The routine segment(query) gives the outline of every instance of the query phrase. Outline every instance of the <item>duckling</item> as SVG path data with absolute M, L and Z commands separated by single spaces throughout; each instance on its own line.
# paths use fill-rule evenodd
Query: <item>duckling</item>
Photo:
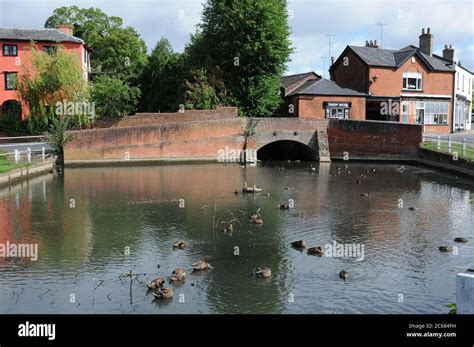
M 415 207 L 409 207 L 408 210 L 413 211 L 417 210 L 416 209 Z
M 290 208 L 289 204 L 280 204 L 279 207 L 279 209 L 289 209 Z
M 318 247 L 312 247 L 307 249 L 307 253 L 311 255 L 323 256 L 324 252 L 321 246 L 316 246 Z
M 170 281 L 181 281 L 185 278 L 186 272 L 185 274 L 185 269 L 181 268 L 176 268 L 172 273 L 170 277 Z
M 196 262 L 191 265 L 193 270 L 194 271 L 207 270 L 212 268 L 210 264 L 206 262 L 202 261 L 197 261 L 199 262 Z
M 254 269 L 254 275 L 258 278 L 267 278 L 271 277 L 271 269 L 267 267 L 258 267 Z
M 465 238 L 463 237 L 456 237 L 454 240 L 455 242 L 466 243 L 469 241 Z
M 147 287 L 151 290 L 153 290 L 161 288 L 165 283 L 165 279 L 162 277 L 158 277 L 151 281 L 152 282 L 147 283 Z
M 316 170 L 316 168 L 311 165 L 310 164 L 310 168 L 312 172 L 315 172 Z
M 348 272 L 347 272 L 343 270 L 339 272 L 339 277 L 345 281 L 346 281 L 346 280 L 349 276 Z
M 173 243 L 173 248 L 183 249 L 187 246 L 186 242 L 182 240 L 178 240 Z
M 440 246 L 439 249 L 439 251 L 444 252 L 448 252 L 452 251 L 452 247 L 446 246 L 442 245 L 444 246 Z
M 253 219 L 253 223 L 258 225 L 262 225 L 263 224 L 263 220 L 261 218 L 257 217 L 258 218 Z
M 235 190 L 234 193 L 235 195 L 239 195 L 241 193 L 237 190 Z
M 295 241 L 291 243 L 291 246 L 295 248 L 305 248 L 306 246 L 306 242 L 303 240 L 297 240 L 299 241 Z
M 171 288 L 163 288 L 155 292 L 152 292 L 152 294 L 155 298 L 160 299 L 171 299 L 173 296 L 173 289 Z
M 360 196 L 367 197 L 369 196 L 369 193 L 361 193 Z

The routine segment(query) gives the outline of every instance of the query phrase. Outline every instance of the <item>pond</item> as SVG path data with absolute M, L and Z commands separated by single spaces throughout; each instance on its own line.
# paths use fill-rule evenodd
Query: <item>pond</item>
M 22 257 L 0 258 L 0 313 L 336 313 L 448 313 L 447 304 L 455 302 L 455 275 L 474 265 L 474 182 L 424 167 L 395 164 L 331 163 L 272 162 L 246 168 L 236 164 L 189 164 L 158 166 L 66 169 L 63 176 L 44 176 L 0 192 L 0 243 L 37 245 L 37 259 Z M 165 285 L 174 289 L 173 300 L 154 300 L 145 283 L 159 276 L 167 277 L 178 267 L 186 268 L 185 281 Z M 295 240 L 305 240 L 308 247 L 321 246 L 326 253 L 322 256 L 314 256 L 290 245 Z M 268 280 L 249 276 L 257 266 L 268 266 L 273 274 Z M 238 194 L 245 182 L 252 186 L 259 183 L 264 192 L 255 194 Z M 209 262 L 213 269 L 193 273 L 189 265 L 200 260 Z M 357 246 L 352 254 L 328 251 L 345 245 Z M 252 224 L 248 216 L 258 210 L 264 224 Z M 172 249 L 175 240 L 185 240 L 189 245 L 183 249 Z M 225 222 L 235 219 L 233 232 L 224 232 Z M 440 245 L 454 247 L 452 252 L 439 252 Z M 454 237 L 466 237 L 469 243 L 454 243 Z M 345 281 L 338 276 L 343 269 L 350 275 Z M 291 209 L 278 209 L 279 204 L 290 204 Z

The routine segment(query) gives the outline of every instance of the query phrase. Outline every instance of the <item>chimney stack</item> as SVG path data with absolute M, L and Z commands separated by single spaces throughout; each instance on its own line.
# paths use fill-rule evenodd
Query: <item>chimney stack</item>
M 366 41 L 366 47 L 377 48 L 378 48 L 378 45 L 377 40 L 369 40 L 371 41 Z
M 454 50 L 452 47 L 452 45 L 445 45 L 445 47 L 443 51 L 442 50 L 443 56 L 443 58 L 451 62 L 455 61 L 454 60 Z
M 421 52 L 430 56 L 432 55 L 433 47 L 433 36 L 430 31 L 430 29 L 428 26 L 426 33 L 424 28 L 422 28 L 422 32 L 420 36 L 419 37 L 419 48 Z
M 73 25 L 69 24 L 60 24 L 56 26 L 56 29 L 68 35 L 73 36 Z
M 331 58 L 331 67 L 333 65 L 335 61 L 335 57 L 333 55 Z

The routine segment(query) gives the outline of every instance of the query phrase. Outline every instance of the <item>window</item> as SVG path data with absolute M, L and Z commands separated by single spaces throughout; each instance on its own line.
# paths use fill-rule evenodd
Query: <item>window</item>
M 413 72 L 407 72 L 403 73 L 403 89 L 408 90 L 422 90 L 422 75 L 421 73 Z
M 433 125 L 448 125 L 448 118 L 449 102 L 425 102 L 424 105 L 424 124 Z
M 465 76 L 463 73 L 462 78 L 462 92 L 464 92 L 465 88 Z
M 337 107 L 329 107 L 327 108 L 326 109 L 326 116 L 327 118 L 331 118 L 348 119 L 349 117 L 349 108 Z
M 57 51 L 57 47 L 55 46 L 44 46 L 43 48 L 44 52 L 50 55 L 52 55 L 56 53 Z
M 456 79 L 457 81 L 456 80 L 457 87 L 456 85 L 457 90 L 460 90 L 460 73 L 458 72 L 456 72 Z
M 17 56 L 17 45 L 5 44 L 3 46 L 3 56 Z
M 423 124 L 424 120 L 424 113 L 425 109 L 424 108 L 425 106 L 423 102 L 416 102 L 416 123 L 419 124 Z
M 8 90 L 13 90 L 17 89 L 17 73 L 15 72 L 6 72 L 4 73 L 5 79 L 5 89 Z

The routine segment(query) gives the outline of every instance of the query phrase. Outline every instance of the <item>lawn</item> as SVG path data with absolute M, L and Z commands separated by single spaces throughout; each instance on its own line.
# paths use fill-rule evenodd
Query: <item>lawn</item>
M 17 164 L 6 159 L 5 156 L 0 156 L 0 174 L 2 174 L 18 168 L 29 166 L 29 164 L 25 163 L 21 163 Z
M 457 152 L 459 158 L 463 158 L 472 161 L 474 161 L 474 147 L 469 145 L 466 145 L 466 153 L 463 157 L 462 152 L 462 144 L 454 143 L 452 143 L 451 148 L 451 155 L 455 152 Z M 428 142 L 424 142 L 421 146 L 428 149 L 445 153 L 449 153 L 448 150 L 448 145 L 446 142 L 442 142 L 441 145 L 440 150 L 437 149 L 437 142 L 435 141 L 426 141 Z

